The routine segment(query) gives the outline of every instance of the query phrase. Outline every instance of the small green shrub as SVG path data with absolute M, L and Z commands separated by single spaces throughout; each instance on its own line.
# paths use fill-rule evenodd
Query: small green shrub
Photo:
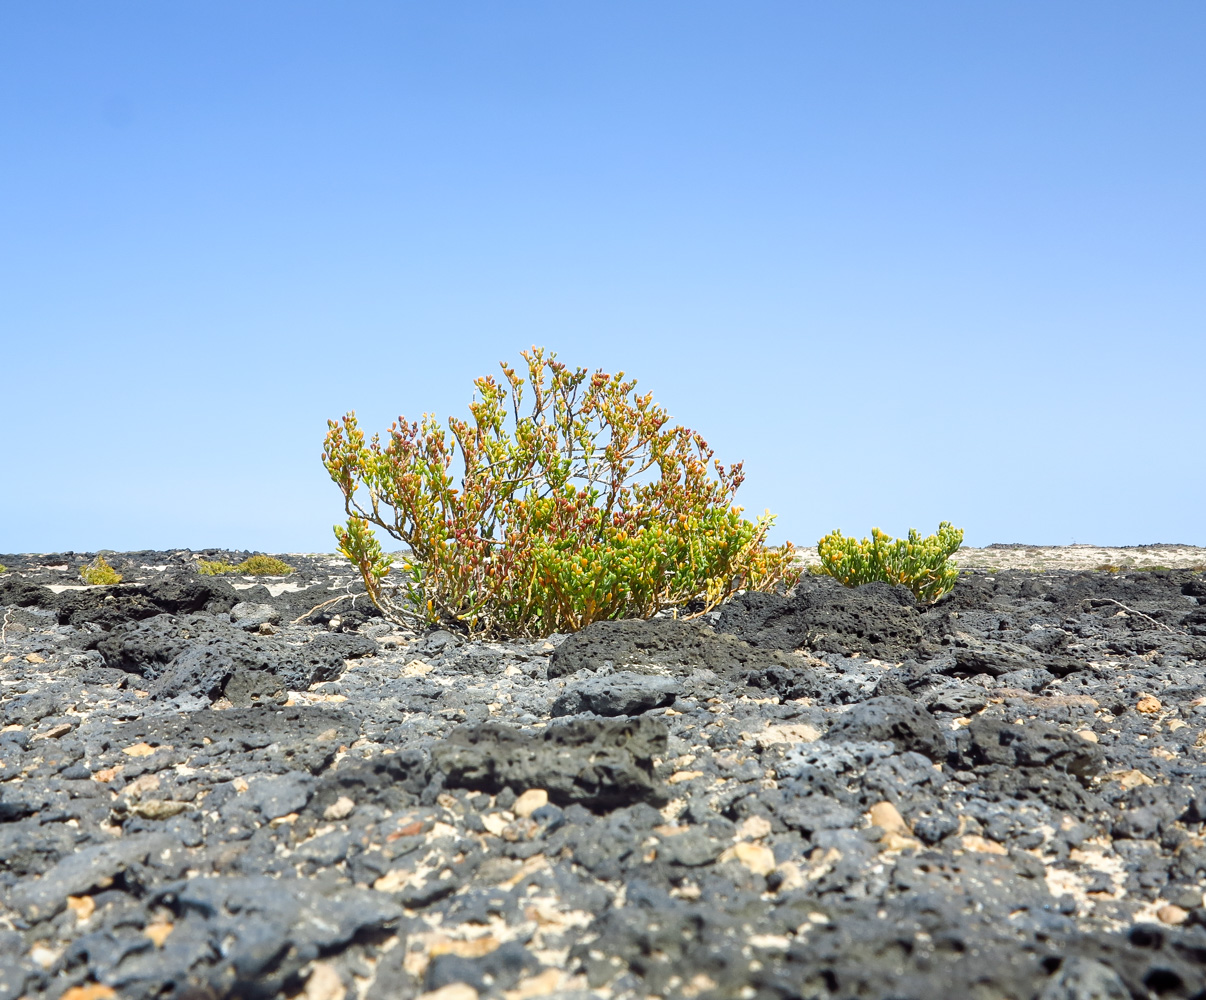
M 7 572 L 7 568 L 4 564 L 0 564 L 0 574 Z
M 739 589 L 769 590 L 798 578 L 789 543 L 779 550 L 764 546 L 772 516 L 746 521 L 731 501 L 743 478 L 741 465 L 723 467 L 700 435 L 682 426 L 669 426 L 668 414 L 622 375 L 568 368 L 540 349 L 524 352 L 526 379 L 503 362 L 504 381 L 479 377 L 470 420 L 449 418 L 447 430 L 430 413 L 417 423 L 398 418 L 383 446 L 378 435 L 367 443 L 353 413 L 328 426 L 323 463 L 343 494 L 348 521 L 335 529 L 340 550 L 359 568 L 371 598 L 389 619 L 404 624 L 456 623 L 474 633 L 530 636 L 575 631 L 596 620 L 646 616 L 699 601 L 692 613 L 702 614 Z M 370 526 L 375 524 L 411 549 L 396 587 L 385 583 L 391 566 Z M 533 395 L 529 412 L 522 409 L 527 392 Z M 459 456 L 459 476 L 451 470 Z
M 265 575 L 278 576 L 288 575 L 293 572 L 293 567 L 274 557 L 263 555 L 254 555 L 237 565 L 222 561 L 199 560 L 197 566 L 198 572 L 203 575 L 226 575 L 235 574 L 265 576 Z
M 267 555 L 258 554 L 252 556 L 245 560 L 236 567 L 237 572 L 247 575 L 262 576 L 280 576 L 289 575 L 294 571 L 292 567 L 281 560 Z
M 874 527 L 871 538 L 859 541 L 844 537 L 836 530 L 819 541 L 818 549 L 824 571 L 849 587 L 879 581 L 907 586 L 920 602 L 933 603 L 953 588 L 958 576 L 958 568 L 947 560 L 961 545 L 964 531 L 952 527 L 949 522 L 941 522 L 937 534 L 922 539 L 916 530 L 910 528 L 908 539 L 894 539 Z
M 90 585 L 114 585 L 120 583 L 123 579 L 122 575 L 116 572 L 104 558 L 103 555 L 98 555 L 92 562 L 80 569 L 80 575 L 84 582 Z
M 205 575 L 224 575 L 238 573 L 238 566 L 219 560 L 212 561 L 203 559 L 198 561 L 197 566 L 198 573 Z

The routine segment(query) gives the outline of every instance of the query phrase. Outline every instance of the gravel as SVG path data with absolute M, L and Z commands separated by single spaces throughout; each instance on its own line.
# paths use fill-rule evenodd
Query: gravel
M 1003 998 L 1054 1000 L 1206 996 L 1206 584 L 1202 571 L 964 571 L 954 592 L 930 608 L 886 584 L 850 590 L 808 575 L 791 596 L 745 595 L 703 620 L 597 623 L 570 637 L 485 643 L 448 630 L 408 633 L 380 619 L 342 558 L 283 555 L 297 570 L 287 578 L 199 577 L 197 557 L 238 562 L 247 554 L 179 551 L 105 554 L 127 583 L 82 588 L 77 571 L 94 554 L 0 555 L 0 806 L 0 1000 L 229 997 L 321 1000 L 597 998 Z

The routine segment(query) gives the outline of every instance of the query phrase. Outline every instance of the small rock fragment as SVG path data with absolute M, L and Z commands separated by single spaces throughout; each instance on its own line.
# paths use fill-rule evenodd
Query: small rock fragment
M 537 810 L 548 804 L 549 799 L 547 791 L 543 789 L 528 789 L 519 796 L 511 807 L 511 811 L 517 816 L 524 818 L 528 818 Z
M 1155 697 L 1151 695 L 1143 695 L 1136 704 L 1136 710 L 1141 713 L 1148 714 L 1157 714 L 1162 708 L 1162 703 Z
M 887 801 L 881 801 L 871 807 L 869 811 L 870 819 L 872 824 L 879 827 L 886 833 L 892 834 L 907 835 L 911 832 L 907 824 L 895 805 Z
M 346 990 L 338 972 L 330 962 L 316 962 L 306 982 L 304 993 L 305 1000 L 345 1000 Z
M 355 802 L 350 798 L 346 796 L 339 796 L 335 802 L 325 808 L 323 812 L 324 819 L 328 821 L 335 821 L 342 820 L 351 815 L 355 808 Z

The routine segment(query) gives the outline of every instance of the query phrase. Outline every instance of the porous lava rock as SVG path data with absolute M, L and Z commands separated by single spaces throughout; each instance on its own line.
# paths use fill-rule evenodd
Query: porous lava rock
M 889 661 L 900 661 L 915 653 L 923 637 L 922 621 L 915 598 L 907 588 L 876 582 L 848 589 L 830 578 L 806 581 L 792 596 L 754 593 L 741 594 L 722 609 L 717 629 L 762 649 L 797 650 L 866 655 Z
M 625 671 L 599 676 L 592 676 L 569 684 L 553 703 L 550 715 L 557 717 L 587 712 L 604 716 L 629 716 L 672 704 L 675 698 L 681 691 L 680 683 L 676 679 Z
M 323 635 L 302 646 L 293 646 L 261 636 L 253 636 L 221 619 L 198 615 L 180 617 L 166 614 L 118 626 L 96 643 L 106 665 L 140 675 L 154 699 L 170 699 L 183 694 L 199 695 L 212 701 L 221 696 L 225 686 L 238 672 L 266 672 L 277 676 L 290 690 L 304 690 L 314 683 L 339 677 L 346 659 L 375 654 L 378 645 L 366 636 Z
M 684 677 L 699 669 L 708 669 L 721 678 L 729 678 L 745 670 L 775 665 L 792 666 L 788 659 L 775 652 L 757 649 L 728 635 L 720 634 L 707 625 L 668 619 L 597 621 L 568 637 L 559 644 L 549 659 L 548 676 L 552 679 L 571 675 L 583 670 L 655 673 Z
M 557 804 L 580 804 L 600 810 L 636 801 L 661 802 L 666 796 L 653 774 L 653 758 L 665 755 L 667 742 L 666 724 L 644 716 L 634 720 L 576 720 L 549 726 L 535 736 L 495 722 L 459 728 L 432 750 L 433 766 L 444 774 L 447 785 L 494 793 L 506 787 L 516 791 L 542 787 Z
M 1206 653 L 1200 630 L 1206 574 L 1186 572 L 963 572 L 953 592 L 932 606 L 912 606 L 889 589 L 851 590 L 808 576 L 791 596 L 749 595 L 698 620 L 600 623 L 575 636 L 484 641 L 446 628 L 414 633 L 381 620 L 342 557 L 291 555 L 288 578 L 198 578 L 196 556 L 238 564 L 251 553 L 178 551 L 111 554 L 125 583 L 78 590 L 86 554 L 0 556 L 0 848 L 0 1000 L 41 997 L 147 1000 L 437 997 L 713 1000 L 890 1000 L 953 996 L 1038 1000 L 1206 997 Z
M 881 695 L 855 705 L 838 718 L 824 737 L 831 742 L 877 742 L 890 741 L 900 752 L 913 751 L 921 754 L 936 762 L 944 761 L 948 753 L 947 741 L 933 716 L 915 699 L 902 695 Z

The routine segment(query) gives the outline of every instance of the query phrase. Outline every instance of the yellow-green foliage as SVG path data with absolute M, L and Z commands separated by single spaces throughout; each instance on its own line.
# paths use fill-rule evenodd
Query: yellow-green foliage
M 116 572 L 108 563 L 102 555 L 98 555 L 91 563 L 81 568 L 80 573 L 82 579 L 89 585 L 114 585 L 122 582 L 122 575 Z
M 238 572 L 238 566 L 219 560 L 212 561 L 203 559 L 198 561 L 197 566 L 198 572 L 203 575 L 223 575 L 232 574 Z
M 4 564 L 0 564 L 0 574 L 7 572 L 7 568 Z
M 199 560 L 197 567 L 199 573 L 205 575 L 227 575 L 234 574 L 263 576 L 268 575 L 287 575 L 293 572 L 293 568 L 279 559 L 264 555 L 254 555 L 236 565 L 221 561 Z
M 849 587 L 879 581 L 907 586 L 920 601 L 932 603 L 952 589 L 958 577 L 958 568 L 947 560 L 962 544 L 963 531 L 952 527 L 949 522 L 941 522 L 937 534 L 922 538 L 916 530 L 910 528 L 908 539 L 893 539 L 876 528 L 872 529 L 872 538 L 859 541 L 844 537 L 836 530 L 819 541 L 818 546 L 823 571 Z
M 764 545 L 772 516 L 747 521 L 731 501 L 743 478 L 741 465 L 721 466 L 700 434 L 669 423 L 669 414 L 622 375 L 568 368 L 540 349 L 524 352 L 527 379 L 503 362 L 504 380 L 478 378 L 469 421 L 449 417 L 446 428 L 429 413 L 418 423 L 399 418 L 382 445 L 379 435 L 367 442 L 352 413 L 329 425 L 322 461 L 344 495 L 348 524 L 334 528 L 340 549 L 359 568 L 370 596 L 389 619 L 407 624 L 456 622 L 473 632 L 531 636 L 578 630 L 596 620 L 645 617 L 698 599 L 707 611 L 739 589 L 770 590 L 799 578 L 789 543 L 779 550 Z M 397 589 L 384 583 L 391 567 L 370 525 L 381 527 L 411 549 Z
M 293 568 L 281 560 L 267 555 L 258 554 L 250 557 L 236 567 L 237 572 L 245 575 L 266 576 L 280 576 L 287 575 L 293 572 Z

